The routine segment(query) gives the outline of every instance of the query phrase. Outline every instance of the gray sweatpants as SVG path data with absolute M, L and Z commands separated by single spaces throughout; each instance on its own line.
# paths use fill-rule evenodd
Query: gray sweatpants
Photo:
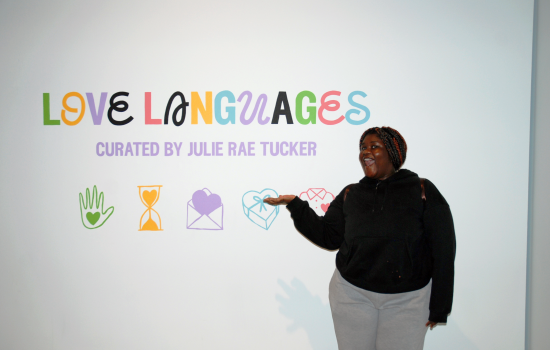
M 329 297 L 332 314 L 339 350 L 423 350 L 424 340 L 427 330 L 426 324 L 429 316 L 429 302 L 431 290 L 431 283 L 419 290 L 404 293 L 392 294 L 382 294 L 369 291 L 356 287 L 345 280 L 336 269 L 329 285 Z

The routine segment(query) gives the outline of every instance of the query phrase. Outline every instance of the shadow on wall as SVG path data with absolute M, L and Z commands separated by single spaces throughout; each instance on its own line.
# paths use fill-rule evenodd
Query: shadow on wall
M 469 340 L 461 330 L 451 315 L 448 319 L 448 322 L 446 326 L 436 326 L 432 331 L 428 330 L 426 337 L 424 349 L 427 350 L 437 350 L 441 349 L 452 350 L 480 350 L 470 339 Z
M 286 295 L 277 294 L 276 299 L 281 305 L 279 310 L 282 315 L 293 321 L 291 325 L 287 328 L 288 332 L 294 332 L 299 329 L 305 330 L 313 350 L 333 350 L 338 348 L 335 335 L 329 303 L 323 304 L 319 296 L 313 296 L 299 279 L 294 278 L 288 286 L 283 280 L 278 280 L 278 284 L 282 287 Z

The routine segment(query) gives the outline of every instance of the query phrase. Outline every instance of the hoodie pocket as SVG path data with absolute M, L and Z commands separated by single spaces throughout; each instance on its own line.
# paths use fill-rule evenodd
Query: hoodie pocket
M 405 281 L 411 277 L 412 273 L 412 267 L 409 250 L 405 241 L 398 239 L 366 237 L 357 237 L 352 242 L 349 252 L 347 265 L 345 269 L 346 275 L 351 278 L 361 280 L 369 284 L 386 285 L 397 285 Z

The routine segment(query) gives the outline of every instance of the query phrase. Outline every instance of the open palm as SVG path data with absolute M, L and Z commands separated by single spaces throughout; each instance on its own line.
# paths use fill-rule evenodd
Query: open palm
M 84 226 L 89 229 L 94 229 L 102 226 L 113 213 L 115 211 L 113 206 L 109 207 L 106 211 L 103 211 L 104 197 L 103 191 L 98 196 L 98 192 L 96 187 L 94 185 L 93 190 L 91 197 L 89 188 L 86 189 L 86 198 L 85 202 L 82 193 L 79 194 L 80 202 L 81 219 Z

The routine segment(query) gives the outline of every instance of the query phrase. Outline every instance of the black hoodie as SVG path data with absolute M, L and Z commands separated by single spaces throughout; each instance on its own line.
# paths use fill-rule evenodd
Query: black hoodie
M 445 323 L 452 307 L 454 274 L 454 263 L 456 243 L 452 216 L 448 205 L 444 198 L 429 180 L 425 181 L 426 202 L 422 200 L 420 180 L 416 173 L 402 169 L 385 180 L 381 181 L 365 177 L 357 184 L 352 185 L 344 201 L 345 189 L 332 201 L 324 217 L 320 217 L 309 207 L 308 203 L 297 197 L 287 205 L 296 228 L 315 244 L 327 249 L 334 250 L 339 249 L 336 258 L 336 265 L 343 278 L 355 286 L 374 292 L 392 294 L 412 291 L 424 288 L 432 278 L 429 321 Z

